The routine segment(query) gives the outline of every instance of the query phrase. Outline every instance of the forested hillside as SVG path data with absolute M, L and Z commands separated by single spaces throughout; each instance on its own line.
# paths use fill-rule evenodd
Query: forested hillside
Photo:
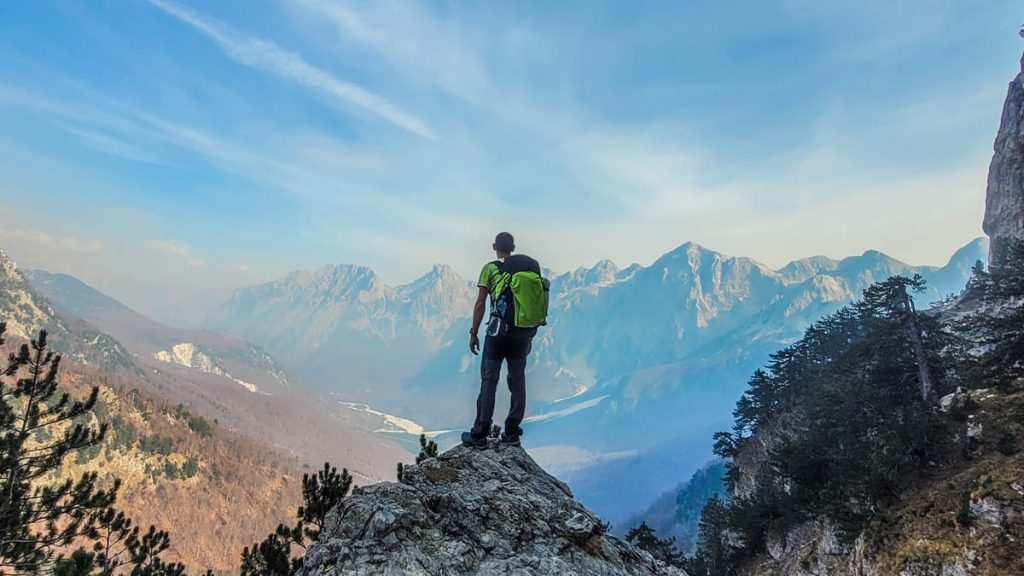
M 690 570 L 699 574 L 768 573 L 932 574 L 947 568 L 982 574 L 1020 574 L 1024 566 L 1012 543 L 1024 537 L 1024 523 L 1020 522 L 1024 459 L 1021 455 L 1024 411 L 1024 243 L 1003 242 L 987 272 L 980 262 L 964 294 L 937 309 L 921 312 L 908 305 L 909 290 L 920 289 L 920 280 L 896 277 L 868 288 L 860 301 L 814 324 L 800 341 L 774 354 L 766 368 L 756 371 L 736 408 L 734 429 L 716 436 L 716 452 L 729 460 L 727 478 L 732 497 L 723 514 L 706 514 L 701 526 L 701 546 Z
M 95 387 L 95 402 L 75 421 L 94 430 L 106 429 L 101 439 L 70 451 L 58 469 L 48 473 L 47 479 L 81 481 L 93 473 L 101 490 L 118 486 L 117 508 L 138 525 L 170 531 L 170 546 L 162 555 L 169 563 L 181 562 L 192 572 L 210 569 L 227 572 L 237 570 L 243 548 L 257 542 L 276 527 L 279 520 L 293 515 L 302 498 L 302 473 L 328 460 L 350 469 L 359 484 L 393 474 L 395 462 L 408 456 L 401 449 L 368 433 L 358 432 L 302 394 L 303 389 L 275 368 L 271 360 L 250 345 L 214 334 L 185 331 L 163 326 L 69 278 L 32 274 L 60 304 L 40 295 L 11 260 L 0 251 L 0 322 L 6 322 L 4 357 L 37 338 L 40 330 L 47 330 L 47 350 L 62 356 L 54 393 L 56 399 L 64 392 L 84 401 Z M 172 352 L 189 351 L 192 357 L 161 360 L 159 352 L 164 345 Z M 125 343 L 71 312 L 73 310 L 118 333 Z M 260 384 L 257 391 L 239 385 L 236 374 Z M 65 429 L 58 427 L 36 434 L 40 442 Z M 201 344 L 190 347 L 178 344 L 184 337 Z
M 78 479 L 95 472 L 100 486 L 109 488 L 120 482 L 119 509 L 144 528 L 152 525 L 171 533 L 171 546 L 164 555 L 169 561 L 183 563 L 194 571 L 207 568 L 227 572 L 237 568 L 242 549 L 275 528 L 278 518 L 290 515 L 299 502 L 303 466 L 293 457 L 286 457 L 225 429 L 216 421 L 194 414 L 182 405 L 170 405 L 132 386 L 132 381 L 95 368 L 66 360 L 61 363 L 58 380 L 61 388 L 77 398 L 86 398 L 93 386 L 99 387 L 95 405 L 80 423 L 94 428 L 107 427 L 103 441 L 72 453 L 52 479 Z M 3 347 L 5 353 L 15 350 L 23 342 L 14 337 Z

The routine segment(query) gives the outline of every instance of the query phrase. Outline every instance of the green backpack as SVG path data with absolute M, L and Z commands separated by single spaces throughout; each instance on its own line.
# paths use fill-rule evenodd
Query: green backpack
M 533 330 L 546 324 L 549 300 L 550 281 L 542 276 L 539 263 L 534 259 L 522 254 L 508 256 L 504 262 L 497 262 L 500 273 L 493 289 L 492 315 L 500 319 L 496 333 L 504 335 L 514 335 Z

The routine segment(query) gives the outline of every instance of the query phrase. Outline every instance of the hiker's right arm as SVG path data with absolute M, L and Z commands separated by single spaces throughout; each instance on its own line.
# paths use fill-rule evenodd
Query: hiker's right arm
M 470 332 L 470 348 L 472 353 L 476 355 L 479 344 L 478 332 L 484 316 L 486 301 L 489 291 L 487 287 L 478 286 L 478 297 L 474 305 L 473 316 Z

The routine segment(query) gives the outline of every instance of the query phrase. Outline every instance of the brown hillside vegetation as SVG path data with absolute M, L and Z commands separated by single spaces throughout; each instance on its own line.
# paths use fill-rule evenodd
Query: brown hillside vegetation
M 880 552 L 876 559 L 881 574 L 896 574 L 908 567 L 928 568 L 945 565 L 951 557 L 966 556 L 977 573 L 993 576 L 1024 575 L 1024 517 L 1019 512 L 1024 502 L 1024 382 L 1015 392 L 1008 394 L 994 390 L 978 390 L 958 396 L 951 417 L 956 441 L 947 447 L 947 461 L 937 465 L 925 487 L 887 513 L 873 529 L 874 542 Z
M 296 458 L 284 456 L 249 439 L 223 429 L 219 424 L 192 413 L 184 406 L 169 406 L 133 386 L 133 381 L 86 365 L 64 362 L 59 381 L 74 395 L 85 395 L 92 386 L 100 386 L 100 398 L 92 418 L 110 425 L 104 445 L 69 459 L 62 475 L 77 477 L 93 470 L 108 482 L 121 477 L 123 484 L 118 505 L 141 526 L 154 525 L 171 533 L 172 546 L 165 555 L 169 561 L 181 561 L 193 570 L 210 568 L 220 573 L 237 569 L 242 548 L 262 539 L 282 520 L 292 516 L 300 501 L 303 466 Z

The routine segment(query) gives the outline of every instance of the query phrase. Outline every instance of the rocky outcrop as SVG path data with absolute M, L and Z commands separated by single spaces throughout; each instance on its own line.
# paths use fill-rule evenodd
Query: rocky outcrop
M 994 253 L 1002 240 L 1011 238 L 1024 239 L 1024 58 L 1022 58 L 1022 71 L 1010 84 L 994 146 L 994 154 L 990 165 L 983 230 L 993 239 L 992 247 Z
M 606 524 L 574 500 L 569 487 L 540 468 L 522 448 L 492 445 L 484 451 L 458 446 L 417 466 L 406 466 L 402 482 L 377 484 L 357 489 L 328 515 L 320 540 L 307 551 L 303 575 L 438 575 L 461 574 L 484 575 L 512 574 L 523 575 L 686 575 L 681 570 L 662 564 L 644 552 L 608 534 Z

